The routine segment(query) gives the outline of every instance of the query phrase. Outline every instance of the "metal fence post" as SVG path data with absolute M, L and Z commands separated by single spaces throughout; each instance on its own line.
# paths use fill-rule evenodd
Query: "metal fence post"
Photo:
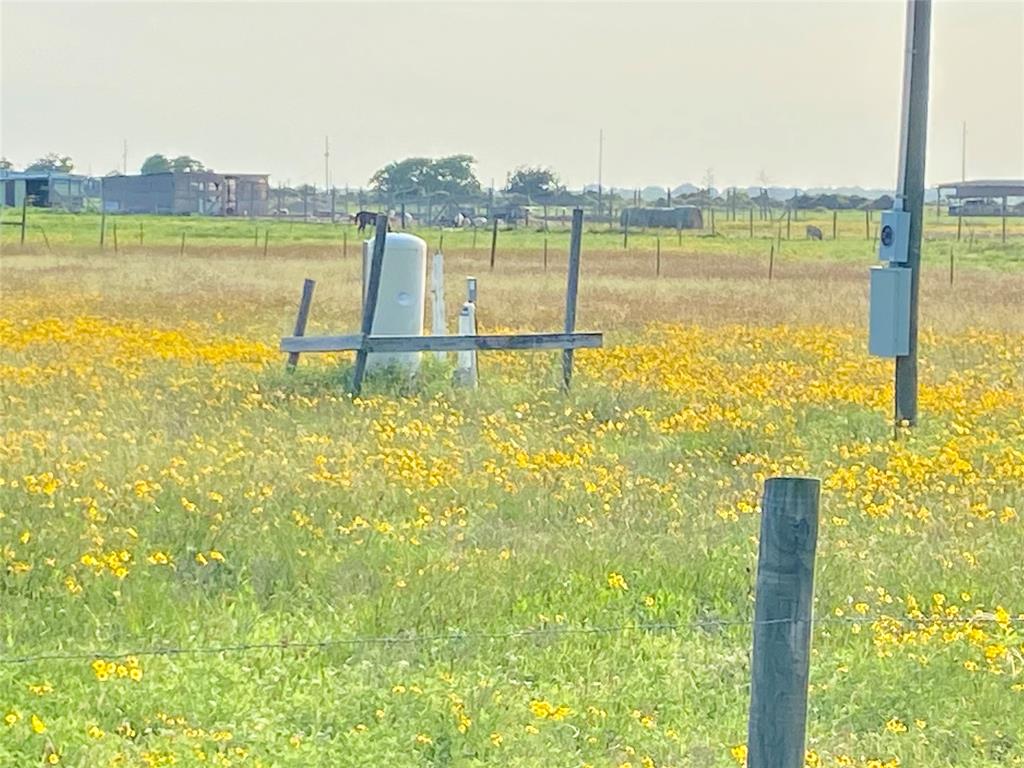
M 748 768 L 804 768 L 806 717 L 812 619 L 813 576 L 818 524 L 820 481 L 814 478 L 798 477 L 777 477 L 766 480 L 763 499 L 755 603 L 751 694 L 748 730 Z

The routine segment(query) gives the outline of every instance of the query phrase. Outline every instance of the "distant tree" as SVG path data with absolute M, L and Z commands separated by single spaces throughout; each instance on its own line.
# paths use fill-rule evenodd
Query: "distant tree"
M 198 172 L 208 170 L 200 161 L 187 155 L 183 155 L 173 158 L 170 162 L 170 169 L 174 171 L 183 172 Z
M 554 194 L 561 190 L 558 177 L 551 169 L 538 167 L 518 167 L 509 177 L 504 191 L 515 194 L 521 194 L 531 196 L 541 196 Z
M 437 159 L 414 157 L 391 163 L 375 172 L 369 182 L 372 189 L 381 194 L 416 194 L 425 195 L 443 191 L 455 195 L 477 193 L 480 189 L 480 184 L 472 169 L 475 159 L 469 155 L 460 154 Z
M 0 157 L 0 170 L 9 170 L 13 169 L 13 163 L 5 157 Z
M 72 159 L 68 156 L 62 156 L 56 153 L 50 153 L 40 158 L 26 168 L 27 171 L 46 171 L 68 173 L 72 171 L 74 167 Z
M 147 157 L 142 164 L 140 171 L 143 174 L 151 174 L 167 172 L 171 170 L 171 163 L 169 159 L 162 154 L 158 153 Z

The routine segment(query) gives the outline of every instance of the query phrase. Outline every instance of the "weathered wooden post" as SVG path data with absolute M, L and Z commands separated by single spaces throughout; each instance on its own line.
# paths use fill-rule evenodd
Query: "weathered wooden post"
M 624 219 L 623 236 L 623 249 L 628 250 L 629 225 L 629 210 L 627 209 L 623 215 Z
M 1008 197 L 1004 194 L 1002 201 L 1002 207 L 1001 211 L 1002 221 L 1002 243 L 1005 244 L 1007 236 L 1007 207 Z
M 139 243 L 142 247 L 144 240 L 144 230 L 143 223 L 141 220 L 139 223 Z
M 774 260 L 775 252 L 774 241 L 771 245 L 770 250 L 769 264 L 768 277 L 769 281 L 772 281 L 773 277 Z
M 498 221 L 497 217 L 493 217 L 492 226 L 492 237 L 490 255 L 490 268 L 493 272 L 495 265 L 496 249 L 496 245 L 498 229 Z
M 833 241 L 838 239 L 837 232 L 838 234 L 837 225 L 838 215 L 838 211 L 833 211 Z
M 347 228 L 343 230 L 343 258 L 347 257 Z
M 312 279 L 306 278 L 304 282 L 295 324 L 293 336 L 304 336 L 307 323 L 316 282 Z M 290 352 L 286 364 L 286 371 L 290 373 L 294 371 L 299 360 L 299 352 Z
M 581 251 L 581 243 L 583 223 L 583 212 L 580 207 L 573 210 L 568 265 L 568 270 L 566 300 L 565 333 L 575 333 L 575 327 Z M 573 349 L 567 347 L 563 352 L 563 387 L 567 392 L 571 383 L 573 364 Z
M 376 219 L 375 234 L 362 317 L 360 334 L 362 339 L 362 343 L 356 354 L 352 385 L 352 394 L 359 396 L 366 368 L 368 352 L 366 348 L 368 337 L 372 334 L 373 321 L 377 305 L 382 272 L 382 267 L 388 223 L 387 214 L 378 214 Z
M 20 237 L 20 246 L 24 246 L 25 242 L 26 234 L 27 210 L 27 202 L 28 198 L 27 189 L 27 183 L 26 185 L 26 191 L 23 195 L 21 216 Z M 102 234 L 101 236 L 101 245 L 102 243 Z
M 776 477 L 766 480 L 762 504 L 758 565 L 756 582 L 751 694 L 748 729 L 748 768 L 803 768 L 805 759 L 806 718 L 812 620 L 813 577 L 818 524 L 820 481 L 804 477 Z
M 265 228 L 264 232 L 263 245 L 263 256 L 266 257 L 268 253 L 269 235 L 269 228 Z
M 865 236 L 866 240 L 871 240 L 870 227 L 870 211 L 865 209 Z
M 179 255 L 183 257 L 185 249 L 186 234 L 184 229 L 181 234 L 181 238 Z
M 545 237 L 543 243 L 543 268 L 546 273 L 548 266 L 548 239 L 549 238 Z
M 954 280 L 954 248 L 951 244 L 949 256 L 949 282 L 952 287 Z
M 787 240 L 791 239 L 791 225 L 792 211 L 787 209 L 786 224 L 786 238 Z

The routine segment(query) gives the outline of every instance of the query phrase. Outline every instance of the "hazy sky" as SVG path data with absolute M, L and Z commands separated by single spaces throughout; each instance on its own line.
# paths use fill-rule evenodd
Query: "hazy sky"
M 548 164 L 571 186 L 597 180 L 598 128 L 604 128 L 604 184 L 628 186 L 700 181 L 711 166 L 717 186 L 755 184 L 762 169 L 774 184 L 894 186 L 895 182 L 905 9 L 903 2 L 782 2 L 500 4 L 382 3 L 1 2 L 0 152 L 20 166 L 51 150 L 72 155 L 80 171 L 101 174 L 121 167 L 122 139 L 127 139 L 130 173 L 151 153 L 190 154 L 219 170 L 271 173 L 274 181 L 324 183 L 323 136 L 330 135 L 332 183 L 362 186 L 377 167 L 404 156 L 468 152 L 478 158 L 478 174 L 485 186 L 519 164 Z M 1024 177 L 1024 2 L 937 2 L 933 10 L 928 183 L 960 178 L 961 120 L 968 122 L 968 177 Z

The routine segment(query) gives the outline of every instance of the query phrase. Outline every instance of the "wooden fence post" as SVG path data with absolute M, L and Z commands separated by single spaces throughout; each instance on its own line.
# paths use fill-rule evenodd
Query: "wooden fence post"
M 833 211 L 833 240 L 838 240 L 837 220 L 838 216 L 838 211 Z
M 565 333 L 575 333 L 575 327 L 581 251 L 581 243 L 583 224 L 583 211 L 580 207 L 573 210 L 569 254 L 566 299 Z M 567 392 L 571 382 L 573 366 L 573 349 L 569 348 L 563 350 L 563 387 Z
M 37 225 L 38 230 L 39 229 L 40 233 L 43 237 L 45 245 L 46 245 L 47 251 L 52 253 L 52 249 L 48 240 L 48 237 L 44 229 L 41 225 Z
M 294 336 L 304 336 L 316 283 L 313 279 L 305 278 L 293 333 Z M 286 371 L 290 373 L 294 371 L 299 360 L 299 352 L 291 352 L 289 354 L 286 366 Z
M 774 260 L 775 252 L 774 241 L 771 245 L 770 250 L 768 277 L 769 281 L 772 281 L 773 277 Z
M 871 240 L 870 229 L 870 211 L 865 209 L 865 236 L 866 240 Z
M 954 248 L 951 244 L 949 258 L 949 282 L 952 287 L 954 280 Z
M 101 249 L 104 247 L 105 241 L 105 205 L 101 200 L 101 222 L 99 240 L 99 245 Z
M 812 619 L 813 577 L 818 524 L 820 481 L 804 477 L 776 477 L 766 480 L 762 504 L 758 565 L 756 583 L 751 695 L 748 729 L 748 768 L 803 768 L 805 760 L 806 717 Z
M 140 247 L 144 242 L 144 226 L 142 220 L 139 223 L 139 241 Z
M 623 241 L 623 249 L 626 250 L 628 249 L 629 226 L 629 210 L 627 209 L 624 214 Z
M 28 195 L 26 191 L 23 195 L 20 236 L 20 246 L 24 246 L 25 242 L 26 234 L 27 210 L 27 203 Z
M 493 217 L 492 226 L 492 237 L 490 255 L 490 268 L 493 272 L 495 265 L 496 249 L 496 245 L 498 229 L 498 221 L 497 217 Z
M 184 229 L 181 234 L 181 240 L 179 256 L 183 256 L 184 255 L 186 235 Z
M 378 214 L 376 219 L 375 234 L 360 332 L 362 339 L 362 347 L 357 351 L 352 384 L 352 392 L 356 397 L 360 394 L 367 363 L 366 339 L 372 334 L 373 321 L 377 305 L 388 224 L 388 218 L 386 214 Z
M 791 225 L 792 211 L 787 210 L 786 227 L 786 238 L 787 240 L 791 239 Z
M 548 268 L 548 239 L 549 238 L 545 237 L 543 247 L 543 266 L 545 273 Z
M 343 258 L 347 257 L 347 229 L 343 229 Z

